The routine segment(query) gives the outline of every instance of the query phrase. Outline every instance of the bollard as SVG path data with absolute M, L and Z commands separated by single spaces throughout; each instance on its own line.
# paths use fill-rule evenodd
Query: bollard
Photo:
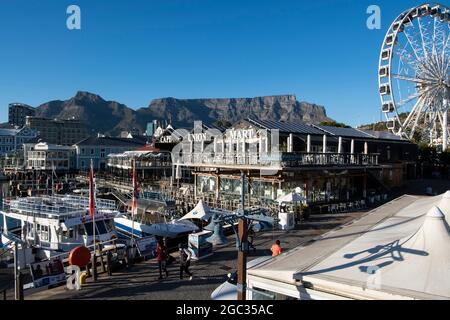
M 3 300 L 6 301 L 7 299 L 7 291 L 5 288 L 3 291 Z
M 87 277 L 90 277 L 91 276 L 89 263 L 88 263 L 85 268 L 86 269 L 86 273 Z
M 106 273 L 104 258 L 104 257 L 103 253 L 100 257 L 100 258 L 102 273 Z
M 108 250 L 106 257 L 107 261 L 106 260 L 107 264 L 107 268 L 108 276 L 112 276 L 111 263 L 111 252 Z
M 94 282 L 97 281 L 97 259 L 96 254 L 94 251 L 92 258 L 92 270 L 93 280 Z
M 23 275 L 20 271 L 18 279 L 19 287 L 19 300 L 24 300 L 24 296 L 23 281 Z

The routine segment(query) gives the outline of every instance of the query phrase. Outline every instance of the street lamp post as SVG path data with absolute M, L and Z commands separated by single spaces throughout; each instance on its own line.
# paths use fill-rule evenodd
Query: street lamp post
M 238 232 L 239 243 L 238 250 L 237 273 L 238 278 L 237 287 L 238 297 L 237 295 L 237 300 L 244 301 L 246 300 L 246 284 L 247 262 L 248 233 L 248 224 L 247 219 L 245 216 L 245 175 L 243 171 L 241 171 L 241 211 L 239 215 Z

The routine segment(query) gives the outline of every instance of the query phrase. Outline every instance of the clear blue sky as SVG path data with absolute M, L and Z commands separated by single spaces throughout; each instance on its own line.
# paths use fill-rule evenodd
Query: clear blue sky
M 1 0 L 0 8 L 0 121 L 7 121 L 7 105 L 11 102 L 23 102 L 35 106 L 50 100 L 70 98 L 79 90 L 94 92 L 106 99 L 119 101 L 133 108 L 147 106 L 151 99 L 170 96 L 181 98 L 220 97 L 248 97 L 281 94 L 296 94 L 298 99 L 324 105 L 332 118 L 352 125 L 379 120 L 380 116 L 377 89 L 377 65 L 380 46 L 388 25 L 402 11 L 422 2 L 402 0 L 317 0 L 313 1 L 235 0 L 24 0 L 7 1 Z M 82 31 L 69 31 L 66 27 L 66 8 L 71 4 L 80 5 L 82 15 Z M 382 8 L 382 30 L 370 30 L 366 28 L 366 8 L 373 3 Z

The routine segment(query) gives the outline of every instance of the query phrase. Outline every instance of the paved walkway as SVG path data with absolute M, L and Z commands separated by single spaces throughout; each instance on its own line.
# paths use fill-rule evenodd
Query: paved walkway
M 118 270 L 110 277 L 102 275 L 96 283 L 89 282 L 81 291 L 69 291 L 63 287 L 48 290 L 26 296 L 26 299 L 117 299 L 121 300 L 136 299 L 150 299 L 155 300 L 168 299 L 177 300 L 181 299 L 188 300 L 207 300 L 214 289 L 226 280 L 228 273 L 236 269 L 237 253 L 233 236 L 229 236 L 229 245 L 215 250 L 214 255 L 198 262 L 193 262 L 191 269 L 194 275 L 193 281 L 188 279 L 180 280 L 177 262 L 168 267 L 170 277 L 158 282 L 158 267 L 155 260 L 143 261 L 134 265 L 129 269 Z M 249 254 L 249 260 L 270 254 L 269 248 L 276 239 L 280 239 L 285 250 L 289 250 L 307 242 L 320 235 L 365 214 L 363 211 L 350 213 L 330 215 L 326 214 L 312 216 L 309 221 L 300 226 L 295 230 L 284 232 L 278 230 L 257 234 L 254 241 L 257 251 Z

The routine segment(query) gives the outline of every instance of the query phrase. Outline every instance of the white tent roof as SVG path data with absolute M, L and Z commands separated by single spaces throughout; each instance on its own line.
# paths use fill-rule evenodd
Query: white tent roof
M 184 216 L 178 220 L 195 219 L 201 219 L 207 221 L 213 214 L 212 210 L 201 200 L 200 200 L 196 207 Z
M 301 195 L 297 193 L 290 193 L 290 194 L 283 196 L 279 197 L 276 201 L 279 203 L 290 203 L 301 202 L 306 200 L 306 198 Z
M 438 205 L 439 208 L 445 216 L 445 218 L 448 224 L 450 225 L 450 191 L 447 191 L 442 197 L 442 198 Z
M 340 229 L 325 234 L 310 245 L 294 249 L 268 263 L 249 270 L 249 274 L 260 277 L 269 277 L 273 280 L 292 284 L 311 283 L 316 290 L 330 292 L 347 297 L 361 299 L 450 299 L 450 229 L 448 221 L 450 217 L 447 213 L 450 191 L 444 195 L 433 197 L 404 196 L 378 208 L 356 221 Z

